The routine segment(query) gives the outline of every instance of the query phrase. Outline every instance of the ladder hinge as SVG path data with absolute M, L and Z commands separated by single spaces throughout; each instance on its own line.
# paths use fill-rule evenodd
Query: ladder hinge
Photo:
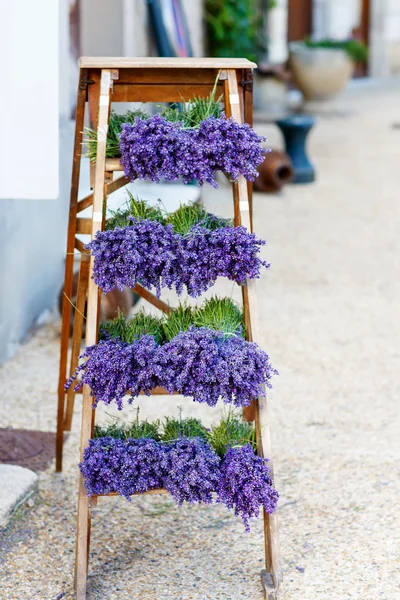
M 93 84 L 94 82 L 93 80 L 89 79 L 88 78 L 88 70 L 86 69 L 85 68 L 82 72 L 81 78 L 80 81 L 80 86 L 79 86 L 81 90 L 85 90 L 89 84 Z
M 252 91 L 253 89 L 253 80 L 251 79 L 246 79 L 239 82 L 240 87 L 241 85 L 245 90 L 249 91 Z

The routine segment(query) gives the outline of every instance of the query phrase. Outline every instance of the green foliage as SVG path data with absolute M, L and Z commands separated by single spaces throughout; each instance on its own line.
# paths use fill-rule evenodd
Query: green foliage
M 150 219 L 162 223 L 166 222 L 163 212 L 159 206 L 151 206 L 147 201 L 135 198 L 127 189 L 128 199 L 124 206 L 114 211 L 110 211 L 110 216 L 107 217 L 106 224 L 106 230 L 114 229 L 118 227 L 122 228 L 133 224 L 129 217 L 133 217 L 139 220 L 144 219 Z
M 153 422 L 139 420 L 139 409 L 137 409 L 136 419 L 132 423 L 125 425 L 118 425 L 116 421 L 103 427 L 96 425 L 94 431 L 94 438 L 109 436 L 118 439 L 132 439 L 149 438 L 158 441 L 168 442 L 176 440 L 182 437 L 192 438 L 197 437 L 207 440 L 210 445 L 220 457 L 224 456 L 229 447 L 251 443 L 256 451 L 256 440 L 254 424 L 244 421 L 240 415 L 230 412 L 217 424 L 208 429 L 196 418 L 182 418 L 181 408 L 177 417 L 165 417 L 163 421 L 157 420 Z
M 132 194 L 128 192 L 129 198 L 125 205 L 115 211 L 111 211 L 106 221 L 106 230 L 125 227 L 133 224 L 129 217 L 134 217 L 139 220 L 144 219 L 149 219 L 157 221 L 164 224 L 172 224 L 175 233 L 183 235 L 187 234 L 194 225 L 200 224 L 207 229 L 212 230 L 223 227 L 232 226 L 232 221 L 209 213 L 199 204 L 195 202 L 182 205 L 173 213 L 169 213 L 161 209 L 160 205 L 153 207 L 147 201 L 134 198 Z
M 164 341 L 164 333 L 158 316 L 147 314 L 143 310 L 139 312 L 132 318 L 126 321 L 125 340 L 126 342 L 131 343 L 135 340 L 139 339 L 142 335 L 152 335 L 158 344 Z
M 125 333 L 127 324 L 127 320 L 124 314 L 121 310 L 118 310 L 118 314 L 116 318 L 112 320 L 108 320 L 99 324 L 99 340 L 120 338 L 121 340 L 125 341 Z
M 220 457 L 224 456 L 229 447 L 251 443 L 254 449 L 256 450 L 256 440 L 254 424 L 244 421 L 241 417 L 229 411 L 228 415 L 223 417 L 218 425 L 212 426 L 208 436 L 208 440 L 211 446 Z
M 162 329 L 167 340 L 169 341 L 183 331 L 187 331 L 190 326 L 194 324 L 193 311 L 191 307 L 185 304 L 179 306 L 164 317 L 162 321 Z
M 175 440 L 181 437 L 186 437 L 190 438 L 197 437 L 207 439 L 208 435 L 208 431 L 202 424 L 200 420 L 196 418 L 190 418 L 182 419 L 180 411 L 179 418 L 171 417 L 165 417 L 163 424 L 163 431 L 161 435 L 161 439 L 166 442 Z
M 228 334 L 236 334 L 240 331 L 244 336 L 244 324 L 242 311 L 236 303 L 228 297 L 222 298 L 213 297 L 205 301 L 203 305 L 195 310 L 193 317 L 193 324 L 198 327 L 207 327 L 216 330 L 222 331 Z
M 310 48 L 328 48 L 344 50 L 355 63 L 365 63 L 368 58 L 368 49 L 361 41 L 355 40 L 339 40 L 325 39 L 317 41 L 313 41 L 308 39 L 303 43 Z
M 186 304 L 181 304 L 169 313 L 160 317 L 149 314 L 142 310 L 129 319 L 120 311 L 115 319 L 101 323 L 99 329 L 99 339 L 113 339 L 118 338 L 124 342 L 131 343 L 146 334 L 154 336 L 156 342 L 160 344 L 173 338 L 181 332 L 188 330 L 190 326 L 205 327 L 223 332 L 229 335 L 238 334 L 245 335 L 245 330 L 243 316 L 241 309 L 234 301 L 227 297 L 223 298 L 212 297 L 204 302 L 201 307 L 193 308 Z
M 147 118 L 148 116 L 143 110 L 136 110 L 134 111 L 129 111 L 122 115 L 117 114 L 113 111 L 111 111 L 107 135 L 106 152 L 106 158 L 116 158 L 120 157 L 119 138 L 123 123 L 133 123 L 136 117 L 143 119 Z M 93 162 L 95 162 L 97 153 L 97 131 L 92 129 L 86 128 L 85 133 L 86 131 L 87 138 L 84 143 L 87 150 L 85 155 Z
M 190 128 L 195 129 L 199 127 L 202 121 L 203 121 L 210 117 L 214 117 L 217 118 L 221 116 L 221 97 L 217 98 L 216 95 L 218 81 L 218 77 L 217 77 L 212 91 L 209 96 L 205 98 L 199 97 L 195 97 L 189 102 L 182 105 L 173 105 L 163 110 L 161 114 L 166 120 L 174 122 L 180 122 L 184 128 Z
M 245 58 L 257 62 L 260 56 L 266 49 L 266 45 L 263 33 L 263 20 L 259 0 L 205 0 L 205 17 L 207 28 L 209 51 L 212 56 L 220 57 Z
M 119 312 L 117 317 L 113 320 L 107 321 L 100 324 L 99 331 L 99 339 L 105 339 L 109 338 L 113 339 L 118 337 L 122 342 L 133 343 L 133 341 L 138 339 L 145 334 L 154 336 L 157 343 L 162 343 L 164 340 L 164 333 L 160 318 L 156 316 L 146 313 L 142 310 L 133 317 L 127 319 L 122 312 Z
M 126 439 L 131 438 L 135 439 L 148 438 L 153 439 L 157 441 L 161 441 L 160 430 L 160 421 L 149 422 L 146 420 L 139 422 L 139 408 L 137 411 L 136 420 L 130 424 L 122 427 L 117 425 L 117 421 L 105 427 L 95 426 L 94 433 L 94 438 L 104 437 L 109 436 L 118 439 Z
M 175 233 L 184 235 L 195 225 L 207 218 L 207 213 L 203 207 L 196 202 L 188 204 L 182 205 L 175 211 L 167 216 L 166 222 L 172 224 Z

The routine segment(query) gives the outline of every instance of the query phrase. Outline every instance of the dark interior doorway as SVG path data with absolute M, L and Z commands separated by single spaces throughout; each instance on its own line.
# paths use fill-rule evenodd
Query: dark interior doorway
M 288 41 L 298 41 L 310 36 L 312 32 L 312 8 L 313 0 L 288 0 Z

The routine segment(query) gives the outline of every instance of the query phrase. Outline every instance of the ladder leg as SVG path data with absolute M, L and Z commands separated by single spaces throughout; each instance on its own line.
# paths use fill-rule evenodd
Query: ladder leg
M 245 85 L 243 89 L 244 122 L 250 124 L 248 125 L 253 126 L 253 71 L 250 69 L 246 69 L 244 72 L 244 77 Z M 251 231 L 253 231 L 253 182 L 249 181 L 247 182 L 248 192 L 248 197 L 250 213 L 250 221 Z
M 70 326 L 71 307 L 69 300 L 72 294 L 72 288 L 77 209 L 81 154 L 82 150 L 82 141 L 84 122 L 84 118 L 86 95 L 86 90 L 82 83 L 82 73 L 81 73 L 78 87 L 76 117 L 76 122 L 72 174 L 70 204 L 69 220 L 67 240 L 67 251 L 65 263 L 64 295 L 62 306 L 62 319 L 60 349 L 60 357 L 58 391 L 57 425 L 56 444 L 56 472 L 62 471 L 62 462 L 64 435 L 64 423 L 65 395 L 64 385 L 66 381 L 68 349 Z
M 101 229 L 103 221 L 103 205 L 105 189 L 105 161 L 107 132 L 111 99 L 111 89 L 112 83 L 111 70 L 103 69 L 101 73 L 100 88 L 100 94 L 98 106 L 97 151 L 94 182 L 93 211 L 92 224 L 92 238 Z M 90 538 L 90 515 L 91 511 L 90 500 L 86 495 L 82 474 L 80 476 L 79 487 L 75 574 L 76 596 L 77 600 L 86 600 L 86 595 Z M 93 271 L 93 256 L 90 260 L 88 291 L 86 337 L 86 346 L 90 346 L 96 343 L 98 329 L 100 296 L 98 288 L 90 276 Z M 83 394 L 81 440 L 80 452 L 81 458 L 92 434 L 94 423 L 94 413 L 91 404 L 90 388 L 85 384 Z
M 88 285 L 89 265 L 90 258 L 89 254 L 81 253 L 81 260 L 78 283 L 75 314 L 74 319 L 73 334 L 70 365 L 70 375 L 71 377 L 78 365 L 82 336 L 87 289 Z M 74 403 L 75 393 L 73 385 L 68 389 L 67 396 L 67 401 L 64 422 L 64 431 L 71 431 L 72 418 L 74 407 Z
M 264 511 L 265 568 L 261 574 L 265 594 L 268 599 L 277 597 L 281 577 L 280 557 L 277 514 L 269 515 Z M 254 403 L 254 412 L 258 454 L 271 459 L 272 454 L 267 398 L 261 395 Z M 249 280 L 243 290 L 244 309 L 246 329 L 249 327 L 248 335 L 254 342 L 259 343 L 257 298 L 256 291 L 256 284 L 255 280 Z M 238 87 L 237 74 L 235 70 L 227 70 L 227 77 L 225 89 L 225 101 L 228 108 L 227 113 L 240 123 L 243 122 L 244 111 L 241 110 L 240 99 L 244 100 L 240 96 Z M 250 208 L 247 181 L 241 175 L 237 182 L 240 218 L 240 223 L 249 230 L 251 229 L 250 216 Z M 272 461 L 269 465 L 272 471 Z

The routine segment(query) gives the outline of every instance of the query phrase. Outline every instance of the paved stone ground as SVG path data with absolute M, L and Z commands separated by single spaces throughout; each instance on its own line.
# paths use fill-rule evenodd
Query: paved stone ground
M 398 413 L 400 344 L 399 294 L 400 212 L 398 204 L 400 130 L 391 125 L 400 122 L 399 87 L 361 88 L 347 95 L 334 111 L 324 110 L 310 139 L 310 152 L 319 173 L 315 185 L 287 187 L 280 196 L 256 196 L 256 231 L 269 242 L 264 253 L 273 266 L 258 285 L 263 343 L 281 374 L 270 397 L 277 488 L 280 492 L 281 543 L 284 573 L 282 600 L 394 600 L 399 595 L 399 420 Z M 177 508 L 168 497 L 137 497 L 129 504 L 121 499 L 102 501 L 94 512 L 90 578 L 95 599 L 194 600 L 262 600 L 258 574 L 262 563 L 262 524 L 256 521 L 250 535 L 246 535 L 240 522 L 221 506 Z M 74 598 L 72 590 L 79 417 L 77 406 L 73 431 L 66 444 L 65 473 L 56 476 L 51 468 L 39 476 L 39 489 L 32 506 L 23 507 L 1 535 L 0 599 L 19 600 Z M 58 333 L 56 324 L 41 328 L 0 371 L 3 395 L 0 411 L 1 426 L 53 430 L 55 421 Z M 172 411 L 177 398 L 141 399 L 143 417 Z M 204 193 L 208 207 L 227 214 L 230 206 L 226 188 Z M 209 423 L 216 411 L 181 400 L 185 412 L 192 408 Z M 273 147 L 279 145 L 278 131 L 269 126 L 265 130 Z M 221 283 L 217 292 L 231 294 L 232 286 Z

